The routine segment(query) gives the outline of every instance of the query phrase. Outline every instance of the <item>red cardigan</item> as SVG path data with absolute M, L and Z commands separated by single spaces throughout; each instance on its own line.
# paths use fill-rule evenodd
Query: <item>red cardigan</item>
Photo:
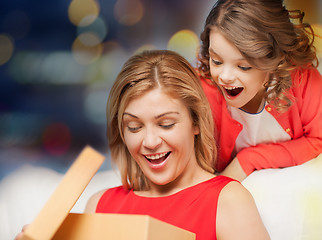
M 292 76 L 293 86 L 289 91 L 291 98 L 294 98 L 293 104 L 286 112 L 282 113 L 278 112 L 272 105 L 266 105 L 266 109 L 279 123 L 290 136 L 292 140 L 278 143 L 262 144 L 252 147 L 246 148 L 237 153 L 237 158 L 244 171 L 248 175 L 255 170 L 270 168 L 274 168 L 287 167 L 301 164 L 315 157 L 322 152 L 322 79 L 321 75 L 317 69 L 312 68 L 308 69 L 299 69 L 292 72 Z M 211 106 L 216 127 L 215 137 L 218 143 L 219 151 L 216 166 L 216 170 L 220 172 L 232 161 L 231 157 L 234 147 L 236 139 L 243 127 L 242 125 L 231 117 L 227 109 L 226 102 L 219 89 L 215 86 L 211 85 L 207 79 L 201 79 L 202 86 L 209 101 Z

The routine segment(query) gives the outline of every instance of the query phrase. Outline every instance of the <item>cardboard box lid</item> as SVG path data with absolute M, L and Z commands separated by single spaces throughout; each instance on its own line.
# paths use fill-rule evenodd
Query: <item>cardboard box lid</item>
M 22 236 L 22 240 L 28 240 L 32 239 L 37 240 L 42 240 L 51 239 L 57 230 L 65 219 L 76 202 L 92 178 L 100 167 L 103 162 L 105 157 L 90 147 L 86 146 L 66 173 L 60 183 L 39 213 L 33 221 L 27 228 Z
M 23 234 L 21 240 L 47 240 L 51 239 L 60 240 L 94 240 L 98 239 L 125 240 L 159 240 L 163 239 L 172 240 L 195 240 L 195 234 L 151 217 L 142 215 L 100 214 L 78 214 L 70 213 L 70 211 L 84 190 L 103 162 L 105 157 L 87 145 L 69 169 L 56 189 L 34 220 L 27 228 Z
M 185 240 L 195 240 L 195 234 L 186 230 L 180 228 L 156 219 L 146 215 L 111 214 L 102 214 L 98 213 L 92 214 L 80 214 L 70 213 L 65 220 L 54 236 L 52 240 L 100 240 L 104 239 L 113 240 Z

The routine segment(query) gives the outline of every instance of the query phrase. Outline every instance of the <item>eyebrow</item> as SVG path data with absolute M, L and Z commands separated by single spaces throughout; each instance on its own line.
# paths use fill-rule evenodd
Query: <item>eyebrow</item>
M 180 114 L 179 112 L 171 111 L 170 112 L 166 112 L 159 115 L 155 116 L 155 119 L 158 119 L 167 115 L 174 114 L 180 115 Z M 124 115 L 122 116 L 127 115 L 136 119 L 138 119 L 138 117 L 130 113 L 126 112 L 125 112 L 122 114 Z
M 209 47 L 209 50 L 210 54 L 214 54 L 220 57 L 221 59 L 221 56 L 212 49 Z M 248 61 L 246 59 L 242 57 L 242 58 L 236 60 L 239 61 Z

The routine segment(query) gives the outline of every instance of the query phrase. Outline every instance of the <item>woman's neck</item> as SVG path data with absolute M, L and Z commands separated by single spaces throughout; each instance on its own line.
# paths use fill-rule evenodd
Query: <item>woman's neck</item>
M 171 182 L 167 184 L 163 185 L 154 184 L 153 182 L 150 182 L 150 189 L 146 191 L 135 191 L 135 194 L 146 197 L 162 197 L 171 195 L 200 183 L 208 180 L 214 177 L 215 177 L 215 175 L 206 171 L 199 166 L 190 174 L 188 174 L 180 175 L 178 178 Z

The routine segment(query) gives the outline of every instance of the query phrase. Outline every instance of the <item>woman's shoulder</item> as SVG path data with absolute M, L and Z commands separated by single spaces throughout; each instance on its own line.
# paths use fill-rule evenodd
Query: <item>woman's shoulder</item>
M 248 202 L 252 202 L 253 200 L 252 196 L 246 188 L 239 182 L 238 181 L 230 180 L 224 187 L 221 192 L 220 198 L 223 203 L 227 205 L 231 205 L 232 204 L 236 205 L 236 203 L 235 199 L 238 199 L 243 201 L 247 203 Z M 241 204 L 239 200 L 237 204 Z
M 218 217 L 223 220 L 229 218 L 233 218 L 237 219 L 245 214 L 252 211 L 257 210 L 255 204 L 254 200 L 252 196 L 248 190 L 239 182 L 235 181 L 231 181 L 223 188 L 220 194 L 218 201 Z
M 129 191 L 125 191 L 125 189 L 121 186 L 117 186 L 119 187 L 115 187 L 107 189 L 102 190 L 92 195 L 89 199 L 86 206 L 85 211 L 87 213 L 92 213 L 96 212 L 96 209 L 99 202 L 104 195 L 105 199 L 107 197 L 113 196 L 113 197 L 118 195 L 121 193 L 125 194 L 126 193 Z
M 254 200 L 252 196 L 248 190 L 240 183 L 236 181 L 231 181 L 224 187 L 219 197 L 218 203 L 217 218 L 217 226 L 218 232 L 217 236 L 223 237 L 223 233 L 227 238 L 227 234 L 234 239 L 269 239 L 268 234 L 262 222 L 261 218 L 259 214 Z
M 99 201 L 102 196 L 107 190 L 105 189 L 106 190 L 102 190 L 92 195 L 89 199 L 86 205 L 85 209 L 85 213 L 95 213 L 97 205 Z

